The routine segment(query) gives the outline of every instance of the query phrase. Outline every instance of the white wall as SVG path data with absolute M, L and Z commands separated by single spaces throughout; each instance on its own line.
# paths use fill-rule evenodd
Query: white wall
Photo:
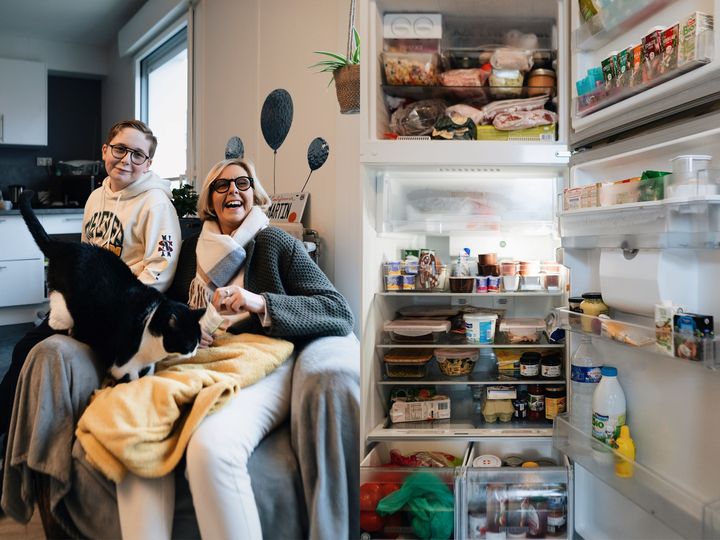
M 306 191 L 311 194 L 309 215 L 304 224 L 319 231 L 322 240 L 321 266 L 340 291 L 348 298 L 355 313 L 359 313 L 360 255 L 359 223 L 360 209 L 359 168 L 359 116 L 340 116 L 334 86 L 328 87 L 329 75 L 316 73 L 307 67 L 320 59 L 311 51 L 328 50 L 344 52 L 346 45 L 347 13 L 350 1 L 321 0 L 311 3 L 280 0 L 204 0 L 197 7 L 196 32 L 196 64 L 198 71 L 197 117 L 199 133 L 199 170 L 205 173 L 215 161 L 222 158 L 225 143 L 232 134 L 243 138 L 247 156 L 253 158 L 265 187 L 272 192 L 273 152 L 264 141 L 260 128 L 260 114 L 265 97 L 275 88 L 284 88 L 292 95 L 294 106 L 293 123 L 287 138 L 278 151 L 276 165 L 276 192 L 299 191 L 308 175 L 307 146 L 316 137 L 321 136 L 329 142 L 330 155 L 326 164 L 312 175 Z
M 0 36 L 0 57 L 16 59 L 37 61 L 45 63 L 49 71 L 74 74 L 97 75 L 101 76 L 107 74 L 108 65 L 107 60 L 107 50 L 102 48 L 57 41 L 46 40 L 28 36 L 3 32 Z

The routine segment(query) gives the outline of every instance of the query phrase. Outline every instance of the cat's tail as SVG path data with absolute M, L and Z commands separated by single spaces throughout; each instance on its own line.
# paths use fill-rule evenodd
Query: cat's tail
M 41 251 L 46 255 L 51 242 L 50 238 L 37 217 L 31 206 L 31 200 L 35 193 L 31 190 L 25 190 L 20 194 L 18 204 L 23 218 L 30 232 Z

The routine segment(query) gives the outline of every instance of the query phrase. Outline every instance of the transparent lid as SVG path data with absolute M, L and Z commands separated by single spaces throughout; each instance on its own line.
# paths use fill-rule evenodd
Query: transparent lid
M 466 358 L 471 360 L 476 361 L 478 357 L 478 350 L 448 349 L 434 349 L 434 353 L 438 360 L 445 359 L 459 359 Z
M 436 320 L 425 319 L 421 320 L 404 320 L 386 321 L 384 325 L 384 331 L 401 332 L 410 332 L 417 333 L 414 335 L 420 335 L 421 333 L 436 332 L 446 332 L 450 330 L 451 325 L 449 321 L 443 320 Z
M 546 328 L 544 320 L 539 318 L 506 318 L 500 322 L 500 332 L 511 331 L 540 331 Z

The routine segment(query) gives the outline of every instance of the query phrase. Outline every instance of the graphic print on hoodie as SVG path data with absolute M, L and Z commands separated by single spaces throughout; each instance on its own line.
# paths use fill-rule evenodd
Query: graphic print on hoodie
M 142 282 L 164 292 L 170 285 L 177 262 L 181 237 L 179 223 L 171 198 L 170 181 L 161 178 L 152 171 L 148 171 L 132 184 L 120 191 L 114 193 L 110 188 L 110 181 L 107 177 L 101 186 L 93 192 L 86 203 L 84 215 L 83 241 L 105 248 L 119 256 Z

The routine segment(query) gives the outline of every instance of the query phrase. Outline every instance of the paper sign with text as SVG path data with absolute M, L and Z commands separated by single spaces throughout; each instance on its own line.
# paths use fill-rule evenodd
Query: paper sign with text
M 301 222 L 307 201 L 309 197 L 309 193 L 283 193 L 271 195 L 272 204 L 267 213 L 268 217 L 272 220 L 293 223 L 297 223 Z

